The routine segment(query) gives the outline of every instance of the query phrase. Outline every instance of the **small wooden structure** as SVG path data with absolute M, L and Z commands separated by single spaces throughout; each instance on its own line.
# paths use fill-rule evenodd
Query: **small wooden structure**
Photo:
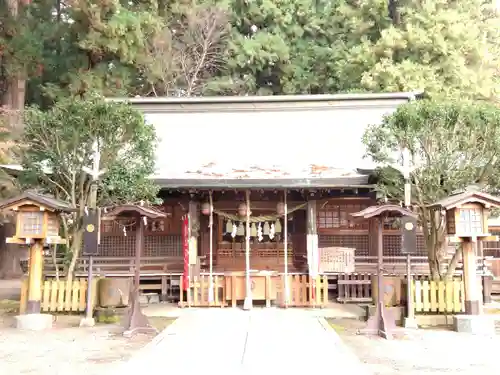
M 498 241 L 498 236 L 493 236 L 489 233 L 488 226 L 489 209 L 500 207 L 500 198 L 494 196 L 483 192 L 472 190 L 466 190 L 443 199 L 429 206 L 429 208 L 434 209 L 436 213 L 444 213 L 446 218 L 446 227 L 450 242 L 461 243 L 463 254 L 463 266 L 465 290 L 465 314 L 476 315 L 481 313 L 481 294 L 476 269 L 476 253 L 475 248 L 479 242 L 484 241 Z M 472 244 L 477 244 L 474 248 Z
M 378 242 L 377 275 L 377 297 L 375 314 L 369 318 L 366 329 L 363 332 L 370 334 L 377 334 L 384 338 L 388 339 L 392 337 L 391 330 L 395 325 L 395 317 L 389 316 L 385 308 L 384 297 L 384 281 L 383 258 L 383 221 L 389 217 L 408 217 L 417 218 L 417 214 L 396 205 L 382 205 L 380 206 L 371 206 L 359 212 L 351 214 L 352 216 L 359 219 L 370 220 L 376 222 L 378 228 L 377 235 Z
M 17 213 L 16 224 L 16 236 L 5 239 L 7 243 L 26 245 L 30 245 L 29 268 L 29 283 L 26 313 L 40 313 L 41 303 L 41 296 L 43 276 L 43 244 L 63 244 L 67 241 L 59 236 L 59 230 L 60 226 L 59 219 L 60 212 L 71 212 L 75 210 L 66 203 L 66 202 L 33 192 L 28 191 L 18 196 L 3 202 L 0 205 L 0 210 L 10 210 Z
M 114 220 L 119 216 L 123 216 L 135 219 L 134 224 L 136 228 L 135 255 L 134 286 L 130 296 L 131 304 L 129 312 L 124 322 L 125 335 L 130 336 L 136 333 L 143 332 L 156 331 L 149 323 L 146 316 L 141 312 L 139 300 L 141 258 L 144 236 L 144 229 L 148 219 L 152 220 L 164 218 L 168 215 L 151 207 L 147 207 L 139 205 L 122 205 L 114 208 L 109 212 L 104 214 L 102 220 Z

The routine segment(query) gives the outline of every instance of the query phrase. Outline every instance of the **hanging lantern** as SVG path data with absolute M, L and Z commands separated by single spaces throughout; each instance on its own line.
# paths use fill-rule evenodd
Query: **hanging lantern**
M 245 203 L 241 203 L 238 207 L 238 212 L 239 216 L 243 216 L 242 217 L 247 215 L 247 205 Z
M 209 215 L 210 213 L 210 203 L 206 202 L 204 203 L 202 203 L 201 208 L 201 213 L 204 215 Z
M 283 202 L 279 202 L 277 205 L 277 214 L 279 215 L 283 215 L 285 212 L 285 206 Z

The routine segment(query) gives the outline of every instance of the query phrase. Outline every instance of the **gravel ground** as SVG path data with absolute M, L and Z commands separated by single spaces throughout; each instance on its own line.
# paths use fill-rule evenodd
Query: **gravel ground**
M 90 328 L 78 328 L 80 316 L 59 316 L 56 321 L 54 329 L 42 333 L 23 331 L 12 328 L 13 318 L 12 311 L 0 311 L 0 374 L 16 375 L 20 374 L 47 375 L 69 374 L 74 375 L 100 375 L 109 374 L 111 369 L 127 359 L 151 340 L 154 336 L 148 335 L 137 335 L 130 339 L 125 338 L 120 334 L 122 330 L 117 325 L 100 325 Z
M 498 360 L 500 344 L 500 335 L 488 337 L 458 333 L 445 329 L 422 329 L 409 333 L 399 331 L 394 340 L 390 340 L 355 334 L 358 329 L 364 327 L 365 323 L 354 320 L 343 319 L 330 321 L 335 330 L 339 333 L 343 340 L 364 363 L 377 375 L 394 375 L 398 374 L 413 375 L 451 373 L 466 375 L 500 375 L 500 364 Z

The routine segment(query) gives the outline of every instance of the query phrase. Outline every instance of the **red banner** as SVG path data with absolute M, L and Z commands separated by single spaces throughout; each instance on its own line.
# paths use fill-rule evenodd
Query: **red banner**
M 187 291 L 189 281 L 188 277 L 189 273 L 189 237 L 188 239 L 189 231 L 189 227 L 188 229 L 189 222 L 187 217 L 184 217 L 182 224 L 182 241 L 184 261 L 183 280 L 182 278 L 183 289 Z

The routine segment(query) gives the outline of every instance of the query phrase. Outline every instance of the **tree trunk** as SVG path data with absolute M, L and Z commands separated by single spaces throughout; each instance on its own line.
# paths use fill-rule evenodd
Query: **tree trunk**
M 445 281 L 446 280 L 450 280 L 453 276 L 455 273 L 455 271 L 462 254 L 462 248 L 460 247 L 455 250 L 455 251 L 449 264 L 448 263 L 448 268 L 444 276 Z
M 10 244 L 6 244 L 5 238 L 12 236 L 15 232 L 15 227 L 13 223 L 5 223 L 0 226 L 0 279 L 10 279 L 22 277 L 23 273 L 20 263 L 20 257 L 21 253 L 19 245 Z
M 2 69 L 4 83 L 3 92 L 1 93 L 0 102 L 6 109 L 11 110 L 9 117 L 9 124 L 12 129 L 21 129 L 23 125 L 22 122 L 21 112 L 24 107 L 25 100 L 26 82 L 24 70 L 24 66 L 18 66 L 12 72 L 12 66 L 11 61 L 6 61 L 7 57 L 3 55 L 1 63 L 4 67 L 8 65 L 11 67 L 11 72 L 7 72 L 6 69 Z M 10 18 L 17 19 L 19 14 L 19 0 L 6 0 Z
M 71 255 L 71 259 L 67 272 L 67 280 L 72 281 L 73 279 L 74 273 L 79 256 L 82 243 L 83 235 L 83 231 L 81 230 L 77 230 L 73 235 L 71 241 L 71 251 L 72 251 Z

